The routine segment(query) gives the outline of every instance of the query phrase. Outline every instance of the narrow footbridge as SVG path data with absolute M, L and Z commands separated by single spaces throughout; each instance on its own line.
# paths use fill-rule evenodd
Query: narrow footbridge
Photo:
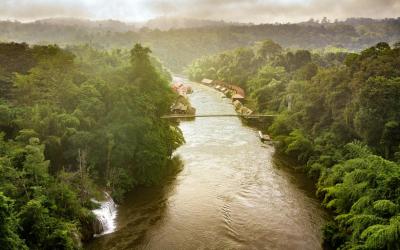
M 170 115 L 165 115 L 160 118 L 164 119 L 168 119 L 183 118 L 195 118 L 214 117 L 240 117 L 248 119 L 254 119 L 266 117 L 275 117 L 278 115 L 260 114 L 252 114 L 248 115 L 242 114 L 201 114 L 197 115 L 177 114 L 172 114 Z

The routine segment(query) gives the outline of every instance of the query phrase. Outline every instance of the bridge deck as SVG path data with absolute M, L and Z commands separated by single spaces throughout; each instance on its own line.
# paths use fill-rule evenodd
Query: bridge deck
M 193 118 L 212 117 L 234 117 L 253 118 L 270 117 L 274 117 L 277 115 L 259 114 L 246 115 L 238 114 L 209 114 L 191 115 L 186 115 L 175 114 L 171 115 L 167 115 L 160 117 L 163 119 L 185 118 Z

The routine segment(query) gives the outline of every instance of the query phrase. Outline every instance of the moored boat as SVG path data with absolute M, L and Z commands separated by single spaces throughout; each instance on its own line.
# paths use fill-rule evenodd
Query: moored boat
M 264 134 L 260 131 L 258 131 L 259 137 L 262 143 L 263 142 L 268 142 L 272 141 L 269 135 L 265 134 Z

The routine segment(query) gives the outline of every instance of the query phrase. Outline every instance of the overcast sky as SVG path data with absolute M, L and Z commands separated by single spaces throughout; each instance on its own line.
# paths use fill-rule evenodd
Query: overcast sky
M 160 16 L 169 16 L 190 17 L 194 18 L 258 23 L 267 22 L 292 22 L 305 21 L 311 18 L 320 19 L 325 16 L 332 20 L 337 19 L 344 19 L 348 17 L 370 17 L 375 18 L 400 17 L 400 0 L 163 0 L 46 0 L 0 0 L 0 19 L 28 21 L 51 17 L 70 17 L 96 19 L 115 19 L 123 21 L 143 21 Z

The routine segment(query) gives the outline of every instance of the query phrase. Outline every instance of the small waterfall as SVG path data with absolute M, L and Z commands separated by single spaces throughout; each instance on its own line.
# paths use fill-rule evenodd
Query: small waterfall
M 100 204 L 100 208 L 91 211 L 96 215 L 96 216 L 102 228 L 102 232 L 100 234 L 94 235 L 96 236 L 108 234 L 114 232 L 116 228 L 117 206 L 114 202 L 110 195 L 106 192 L 104 192 L 105 194 L 106 200 L 101 202 L 97 201 L 93 199 L 92 201 L 98 204 Z

